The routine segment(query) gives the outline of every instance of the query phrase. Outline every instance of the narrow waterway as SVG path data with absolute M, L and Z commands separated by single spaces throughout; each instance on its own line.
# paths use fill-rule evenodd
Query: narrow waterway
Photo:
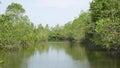
M 52 42 L 54 43 L 41 44 L 32 46 L 26 49 L 23 49 L 19 51 L 13 51 L 9 52 L 5 51 L 0 51 L 0 58 L 1 58 L 5 61 L 4 66 L 4 68 L 120 68 L 120 59 L 116 58 L 110 57 L 103 52 L 99 51 L 98 52 L 94 51 L 91 51 L 82 46 L 81 46 L 77 44 L 72 44 L 64 42 Z

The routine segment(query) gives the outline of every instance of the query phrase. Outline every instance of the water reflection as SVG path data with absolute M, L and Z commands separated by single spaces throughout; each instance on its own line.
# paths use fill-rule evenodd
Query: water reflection
M 39 44 L 38 46 L 38 44 L 34 46 L 32 46 L 26 49 L 23 49 L 19 51 L 7 52 L 9 51 L 0 51 L 0 58 L 2 58 L 5 62 L 5 68 L 120 68 L 120 59 L 116 58 L 113 58 L 108 56 L 103 52 L 89 51 L 91 50 L 84 48 L 86 47 L 81 46 L 78 44 L 72 44 L 72 45 L 69 43 L 64 42 L 58 43 L 57 42 L 55 43 Z
M 108 55 L 104 52 L 98 51 L 99 52 L 91 51 L 88 50 L 86 53 L 87 53 L 88 58 L 90 65 L 91 68 L 120 68 L 120 59 L 118 58 L 107 56 Z
M 35 68 L 33 67 L 38 68 L 89 68 L 89 64 L 87 60 L 86 59 L 81 61 L 77 60 L 75 60 L 70 56 L 72 55 L 70 55 L 66 52 L 67 50 L 65 49 L 68 49 L 68 45 L 64 45 L 61 43 L 58 44 L 54 43 L 50 43 L 48 51 L 45 51 L 41 53 L 37 50 L 35 52 L 33 56 L 32 56 L 27 60 L 25 65 L 28 65 L 24 67 L 31 68 Z

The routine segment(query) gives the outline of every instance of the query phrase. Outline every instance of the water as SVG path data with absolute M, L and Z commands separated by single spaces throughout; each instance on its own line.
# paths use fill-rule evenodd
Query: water
M 4 68 L 120 68 L 120 59 L 116 58 L 110 57 L 103 52 L 99 51 L 100 52 L 92 51 L 91 51 L 82 46 L 81 46 L 77 44 L 72 44 L 64 42 L 58 42 L 54 43 L 41 44 L 33 46 L 32 46 L 26 49 L 23 49 L 19 51 L 10 51 L 12 52 L 4 51 L 0 51 L 0 58 L 4 60 L 5 61 L 4 66 Z

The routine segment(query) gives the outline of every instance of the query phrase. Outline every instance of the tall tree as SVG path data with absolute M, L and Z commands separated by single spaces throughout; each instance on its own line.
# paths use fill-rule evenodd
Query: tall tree
M 101 19 L 108 18 L 108 17 L 113 20 L 114 20 L 115 17 L 120 18 L 120 1 L 118 0 L 93 0 L 90 5 L 90 9 L 91 13 L 92 21 L 95 22 Z
M 94 36 L 93 40 L 96 44 L 101 45 L 103 45 L 103 47 L 110 48 L 120 48 L 120 45 L 118 44 L 120 39 L 117 37 L 120 37 L 119 32 L 120 32 L 119 30 L 119 26 L 117 25 L 120 25 L 120 1 L 118 0 L 93 0 L 90 5 L 91 16 L 92 20 L 94 23 Z

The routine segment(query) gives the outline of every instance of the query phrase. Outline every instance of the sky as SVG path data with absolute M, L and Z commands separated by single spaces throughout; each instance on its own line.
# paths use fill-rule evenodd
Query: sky
M 36 26 L 40 24 L 42 24 L 44 26 L 47 24 L 52 27 L 58 24 L 62 26 L 63 25 L 68 22 L 73 20 L 80 15 L 80 13 L 83 9 L 83 11 L 87 11 L 89 9 L 89 5 L 92 0 L 1 0 L 0 8 L 0 12 L 1 14 L 5 12 L 6 7 L 13 2 L 18 3 L 20 3 L 26 11 L 26 13 L 25 13 L 29 18 L 35 25 Z

